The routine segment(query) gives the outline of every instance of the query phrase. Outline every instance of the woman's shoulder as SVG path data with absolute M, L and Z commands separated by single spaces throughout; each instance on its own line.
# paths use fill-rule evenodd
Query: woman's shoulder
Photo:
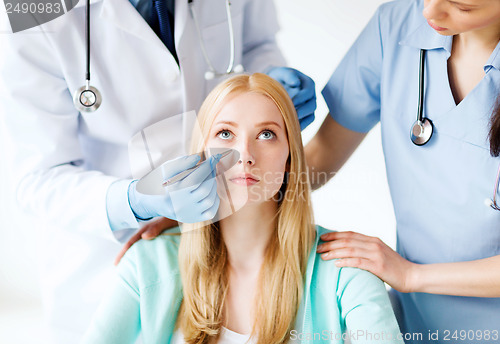
M 140 240 L 133 245 L 126 253 L 122 259 L 118 267 L 119 274 L 124 278 L 131 278 L 141 284 L 146 285 L 153 283 L 157 283 L 164 278 L 170 279 L 171 275 L 179 273 L 178 260 L 178 250 L 181 236 L 179 227 L 175 227 L 166 231 L 154 239 L 150 240 Z
M 312 267 L 313 269 L 311 277 L 314 278 L 319 278 L 323 280 L 326 278 L 329 279 L 337 280 L 340 270 L 334 263 L 335 260 L 323 260 L 320 254 L 316 252 L 317 246 L 324 242 L 321 238 L 322 235 L 327 233 L 336 232 L 336 231 L 328 229 L 320 225 L 316 225 L 316 234 L 315 241 L 313 245 L 309 259 L 309 263 L 312 264 L 314 261 L 314 265 L 310 266 L 309 269 Z
M 141 239 L 134 244 L 129 250 L 130 252 L 134 254 L 136 259 L 156 259 L 159 255 L 170 254 L 174 254 L 177 256 L 180 241 L 181 233 L 179 227 L 175 227 L 167 230 L 155 238 L 150 240 Z
M 319 237 L 324 234 L 331 232 L 336 232 L 335 230 L 331 230 L 324 227 L 320 225 L 315 225 L 316 229 L 317 237 Z

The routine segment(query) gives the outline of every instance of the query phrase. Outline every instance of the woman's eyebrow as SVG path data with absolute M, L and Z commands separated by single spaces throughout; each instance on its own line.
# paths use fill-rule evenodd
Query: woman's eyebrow
M 473 4 L 462 2 L 449 0 L 447 0 L 451 3 L 455 5 L 457 5 L 469 7 L 477 7 L 477 4 Z
M 271 121 L 264 121 L 266 122 L 262 122 L 257 125 L 261 126 L 265 126 L 274 125 L 281 129 L 281 127 L 277 122 Z
M 214 125 L 218 125 L 223 124 L 230 125 L 234 127 L 238 127 L 238 124 L 236 122 L 230 121 L 219 121 L 215 123 L 214 124 Z
M 257 123 L 256 126 L 261 126 L 259 127 L 265 126 L 274 125 L 281 129 L 281 127 L 277 122 L 273 121 L 265 121 L 263 122 Z M 229 125 L 234 127 L 238 127 L 238 125 L 236 122 L 232 121 L 219 121 L 215 123 L 214 124 L 214 125 L 218 125 L 223 124 Z

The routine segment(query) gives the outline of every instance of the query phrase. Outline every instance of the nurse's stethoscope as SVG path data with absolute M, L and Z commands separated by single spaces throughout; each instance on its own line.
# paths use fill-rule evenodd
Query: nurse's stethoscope
M 226 0 L 226 12 L 228 24 L 229 31 L 230 47 L 230 60 L 228 66 L 224 72 L 220 72 L 213 66 L 206 50 L 204 42 L 198 22 L 195 11 L 193 9 L 193 0 L 188 0 L 188 5 L 190 14 L 193 19 L 197 33 L 198 38 L 203 56 L 209 68 L 209 69 L 205 74 L 205 80 L 211 80 L 217 77 L 223 77 L 233 73 L 240 73 L 244 71 L 243 65 L 239 64 L 235 66 L 235 43 L 234 30 L 232 22 L 231 9 L 230 10 L 231 5 L 230 0 Z
M 102 97 L 98 89 L 90 85 L 90 0 L 87 0 L 86 5 L 86 81 L 85 85 L 76 90 L 73 98 L 75 107 L 82 112 L 92 112 L 98 109 L 102 102 Z M 244 71 L 243 67 L 239 64 L 235 66 L 235 39 L 230 6 L 231 6 L 230 0 L 226 0 L 226 11 L 228 22 L 230 45 L 230 60 L 228 66 L 224 72 L 219 72 L 213 65 L 207 53 L 204 42 L 195 12 L 193 9 L 193 0 L 188 0 L 188 6 L 195 25 L 203 56 L 209 68 L 205 75 L 205 80 L 210 80 L 216 77 L 222 77 L 234 73 L 240 73 Z
M 410 133 L 412 142 L 417 145 L 421 146 L 427 143 L 433 135 L 433 125 L 431 120 L 423 116 L 424 88 L 425 50 L 421 48 L 420 53 L 419 80 L 419 101 L 417 115 L 417 120 L 413 125 Z M 494 209 L 500 211 L 500 165 L 499 166 L 494 187 L 493 198 L 485 200 L 485 205 L 489 206 Z
M 419 80 L 419 98 L 417 114 L 417 119 L 413 125 L 410 133 L 411 141 L 416 145 L 421 146 L 425 144 L 429 141 L 432 136 L 433 132 L 433 125 L 431 120 L 426 117 L 423 117 L 424 89 L 425 56 L 426 51 L 422 48 L 420 51 Z
M 488 202 L 486 203 L 488 204 L 494 209 L 500 211 L 500 201 L 498 201 L 500 197 L 499 196 L 500 190 L 499 192 L 500 184 L 500 164 L 499 166 L 496 179 L 494 191 L 492 199 Z

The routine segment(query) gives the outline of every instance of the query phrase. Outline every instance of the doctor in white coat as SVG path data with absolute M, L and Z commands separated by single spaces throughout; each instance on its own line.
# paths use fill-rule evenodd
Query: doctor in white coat
M 0 97 L 5 116 L 4 121 L 16 149 L 14 165 L 17 198 L 22 208 L 34 216 L 34 225 L 41 252 L 39 262 L 43 302 L 54 343 L 76 343 L 86 328 L 113 275 L 113 259 L 122 245 L 110 227 L 108 193 L 111 184 L 129 185 L 131 178 L 127 145 L 132 136 L 144 128 L 163 119 L 197 109 L 206 95 L 219 80 L 206 81 L 204 74 L 209 68 L 203 56 L 193 19 L 190 15 L 187 0 L 175 0 L 175 46 L 178 62 L 135 7 L 138 2 L 131 0 L 96 0 L 91 2 L 91 84 L 99 89 L 103 98 L 101 107 L 95 112 L 78 112 L 73 103 L 72 94 L 85 83 L 85 0 L 63 16 L 33 29 L 11 35 L 3 34 L 0 50 L 4 57 L 0 75 L 5 91 Z M 235 44 L 235 64 L 241 64 L 247 72 L 267 71 L 274 66 L 282 66 L 286 63 L 276 45 L 275 36 L 278 29 L 273 2 L 268 0 L 233 0 L 231 7 Z M 223 0 L 193 0 L 193 6 L 210 60 L 219 71 L 227 68 L 230 55 L 230 44 L 225 4 Z M 122 221 L 113 225 L 126 229 L 140 226 L 128 204 L 127 187 L 122 187 L 113 193 L 115 207 L 126 209 Z M 182 136 L 188 129 L 182 116 L 177 116 L 169 132 L 177 135 L 166 136 L 173 156 L 184 151 Z

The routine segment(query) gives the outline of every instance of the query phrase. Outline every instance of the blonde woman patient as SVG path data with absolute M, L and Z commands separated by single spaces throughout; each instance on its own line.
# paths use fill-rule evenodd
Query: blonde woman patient
M 140 240 L 127 252 L 119 265 L 119 278 L 113 292 L 100 307 L 83 342 L 112 344 L 135 343 L 140 336 L 145 344 L 173 343 L 268 344 L 293 342 L 310 343 L 343 343 L 349 336 L 351 343 L 403 343 L 383 282 L 369 272 L 353 268 L 338 268 L 330 261 L 322 260 L 316 250 L 320 236 L 328 230 L 314 225 L 309 186 L 299 124 L 292 101 L 280 84 L 264 74 L 234 76 L 218 85 L 205 100 L 198 116 L 202 135 L 196 136 L 192 152 L 199 152 L 211 147 L 236 149 L 241 155 L 237 164 L 224 173 L 225 182 L 217 185 L 226 184 L 230 197 L 221 194 L 220 212 L 229 209 L 229 198 L 237 207 L 237 211 L 213 223 L 188 225 L 151 240 Z

